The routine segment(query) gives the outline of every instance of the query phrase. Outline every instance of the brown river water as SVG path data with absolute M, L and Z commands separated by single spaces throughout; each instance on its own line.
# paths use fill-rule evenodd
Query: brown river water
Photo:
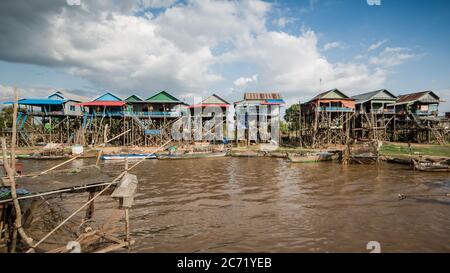
M 132 230 L 131 237 L 136 240 L 131 252 L 370 252 L 365 247 L 370 240 L 380 242 L 382 252 L 450 252 L 450 197 L 424 197 L 399 200 L 398 194 L 415 194 L 436 195 L 450 192 L 450 174 L 414 172 L 407 166 L 383 163 L 379 165 L 351 165 L 347 169 L 336 163 L 318 163 L 296 164 L 283 159 L 267 158 L 225 158 L 187 160 L 147 160 L 131 172 L 138 176 L 139 182 L 135 205 L 130 213 Z M 118 205 L 109 197 L 102 197 L 96 204 L 95 217 L 102 218 Z M 69 213 L 80 206 L 86 199 L 86 195 L 69 195 L 58 202 L 70 206 Z M 119 173 L 124 164 L 105 162 L 101 167 L 112 176 Z M 55 163 L 32 161 L 27 161 L 26 165 L 32 169 L 41 170 Z M 75 164 L 88 164 L 88 160 L 81 161 Z M 67 179 L 77 179 L 73 176 Z

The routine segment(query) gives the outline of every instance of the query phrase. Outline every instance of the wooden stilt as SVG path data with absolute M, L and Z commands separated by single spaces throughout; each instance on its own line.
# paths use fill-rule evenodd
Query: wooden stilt
M 93 202 L 90 202 L 86 210 L 85 220 L 90 220 L 92 219 L 94 215 L 95 205 L 95 200 L 91 201 Z M 89 193 L 88 202 L 92 199 L 93 199 L 96 194 L 96 192 L 94 191 L 90 191 Z

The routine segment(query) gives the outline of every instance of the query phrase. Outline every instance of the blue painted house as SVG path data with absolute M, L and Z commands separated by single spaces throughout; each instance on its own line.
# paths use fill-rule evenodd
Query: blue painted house
M 105 116 L 123 116 L 126 106 L 126 102 L 119 97 L 109 92 L 108 92 L 98 97 L 92 101 L 78 104 L 79 106 L 83 107 L 84 112 L 86 112 L 92 115 Z M 88 109 L 85 108 L 88 107 Z
M 82 109 L 78 104 L 83 102 L 87 100 L 86 98 L 67 92 L 63 91 L 57 91 L 44 98 L 24 98 L 19 100 L 18 103 L 21 110 L 27 114 L 31 115 L 44 116 L 82 116 Z M 12 104 L 12 102 L 8 102 L 5 104 Z

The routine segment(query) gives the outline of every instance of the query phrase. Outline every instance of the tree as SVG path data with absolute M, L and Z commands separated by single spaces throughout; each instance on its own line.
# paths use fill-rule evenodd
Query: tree
M 288 124 L 288 128 L 290 132 L 293 131 L 298 131 L 299 129 L 299 104 L 293 104 L 287 109 L 286 110 L 284 118 Z
M 283 136 L 284 135 L 288 135 L 289 133 L 289 128 L 287 123 L 283 121 L 281 121 L 280 124 L 280 130 Z
M 0 132 L 3 131 L 4 128 L 11 128 L 12 126 L 12 121 L 13 109 L 10 105 L 9 107 L 5 107 L 1 109 L 0 116 Z

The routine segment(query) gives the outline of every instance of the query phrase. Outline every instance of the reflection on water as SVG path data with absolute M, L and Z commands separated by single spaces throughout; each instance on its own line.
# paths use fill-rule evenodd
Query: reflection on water
M 381 245 L 381 251 L 388 252 L 423 252 L 450 251 L 450 198 L 426 198 L 398 200 L 397 194 L 442 194 L 450 192 L 450 176 L 446 173 L 426 173 L 414 172 L 401 165 L 390 165 L 370 166 L 352 165 L 345 169 L 338 164 L 326 163 L 292 164 L 283 159 L 263 158 L 227 158 L 169 161 L 149 160 L 131 172 L 138 176 L 139 184 L 135 207 L 131 210 L 132 236 L 136 241 L 132 251 L 143 252 L 368 252 L 365 245 L 370 241 L 378 241 Z M 101 217 L 102 213 L 117 203 L 109 199 L 102 199 L 96 206 L 96 217 Z M 123 165 L 115 163 L 104 163 L 103 168 L 113 173 L 119 173 Z M 86 200 L 79 198 L 79 204 Z

